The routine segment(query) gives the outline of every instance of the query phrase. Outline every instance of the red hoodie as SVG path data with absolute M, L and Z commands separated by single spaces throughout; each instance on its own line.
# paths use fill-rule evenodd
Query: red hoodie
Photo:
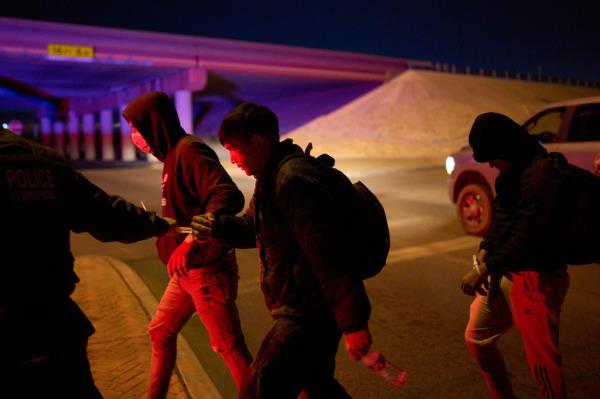
M 215 152 L 198 137 L 186 134 L 180 124 L 174 105 L 166 94 L 159 92 L 151 92 L 136 98 L 123 110 L 123 116 L 135 126 L 152 149 L 152 153 L 164 163 L 161 187 L 161 203 L 163 216 L 174 218 L 182 225 L 189 225 L 193 216 L 207 212 L 218 215 L 225 214 L 235 214 L 243 209 L 244 201 L 243 195 L 222 166 Z M 187 262 L 189 268 L 199 268 L 213 263 L 229 251 L 230 247 L 216 241 L 211 241 L 195 246 L 188 255 Z M 157 242 L 157 247 L 161 260 L 166 264 L 174 250 L 185 238 L 185 234 L 162 236 Z

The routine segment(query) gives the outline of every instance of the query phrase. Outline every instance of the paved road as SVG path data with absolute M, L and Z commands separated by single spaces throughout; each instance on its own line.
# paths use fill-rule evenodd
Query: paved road
M 96 328 L 96 332 L 89 341 L 88 352 L 96 385 L 102 393 L 105 399 L 137 399 L 146 397 L 150 372 L 150 344 L 145 332 L 149 318 L 140 304 L 140 299 L 122 274 L 132 271 L 127 265 L 110 258 L 99 256 L 79 256 L 75 265 L 76 271 L 81 280 L 73 296 Z M 187 392 L 179 375 L 175 374 L 170 383 L 169 394 L 170 399 L 189 399 Z
M 470 266 L 470 256 L 477 247 L 478 240 L 462 234 L 455 219 L 454 208 L 447 198 L 446 178 L 444 170 L 426 161 L 347 160 L 338 164 L 356 180 L 360 178 L 380 197 L 387 211 L 392 235 L 392 252 L 387 266 L 381 274 L 366 282 L 373 307 L 373 314 L 370 327 L 375 341 L 374 347 L 408 371 L 408 383 L 400 390 L 392 389 L 361 365 L 350 361 L 341 346 L 339 351 L 337 377 L 355 398 L 486 398 L 485 388 L 466 350 L 462 338 L 470 301 L 458 289 L 460 279 Z M 600 268 L 592 266 L 571 268 L 571 288 L 563 308 L 561 342 L 571 398 L 593 398 L 600 392 L 600 346 L 596 341 L 600 335 L 599 296 Z M 128 263 L 137 271 L 153 293 L 159 297 L 166 282 L 166 274 L 156 257 L 152 240 L 130 245 L 113 244 L 99 245 L 86 235 L 77 235 L 74 239 L 76 255 L 98 253 L 115 257 Z M 255 250 L 238 251 L 241 273 L 238 302 L 250 350 L 255 351 L 270 324 L 257 283 L 258 270 Z M 122 170 L 97 170 L 85 172 L 91 179 L 109 191 L 118 193 L 135 202 L 142 200 L 151 208 L 158 209 L 160 170 L 157 166 Z M 205 331 L 197 320 L 192 320 L 183 333 L 225 398 L 235 398 L 235 390 L 227 371 L 217 356 L 210 351 Z M 536 397 L 536 389 L 529 376 L 517 333 L 513 330 L 501 342 L 517 393 L 524 398 Z M 232 169 L 232 175 L 246 194 L 253 189 L 253 180 Z

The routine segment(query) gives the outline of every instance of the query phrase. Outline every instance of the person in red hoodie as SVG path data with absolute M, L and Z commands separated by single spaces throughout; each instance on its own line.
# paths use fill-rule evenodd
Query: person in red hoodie
M 193 313 L 197 313 L 208 332 L 213 350 L 221 355 L 227 365 L 238 388 L 247 371 L 252 359 L 245 342 L 235 301 L 237 294 L 238 267 L 234 249 L 213 239 L 199 244 L 191 234 L 162 237 L 156 242 L 159 256 L 166 265 L 170 280 L 149 326 L 152 347 L 151 376 L 148 398 L 161 398 L 166 396 L 176 357 L 176 337 Z M 132 128 L 132 140 L 139 149 L 147 153 L 151 153 L 164 163 L 161 188 L 162 215 L 176 219 L 182 225 L 190 224 L 193 215 L 209 213 L 213 215 L 234 215 L 244 207 L 244 197 L 220 163 L 216 153 L 199 138 L 186 133 L 181 126 L 173 102 L 164 92 L 150 92 L 131 101 L 122 113 Z

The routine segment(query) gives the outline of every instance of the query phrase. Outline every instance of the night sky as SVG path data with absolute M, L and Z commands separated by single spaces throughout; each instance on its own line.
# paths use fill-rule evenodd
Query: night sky
M 366 53 L 446 63 L 477 68 L 481 67 L 503 71 L 543 73 L 557 76 L 600 81 L 600 5 L 598 1 L 553 1 L 523 0 L 516 2 L 482 0 L 478 1 L 456 0 L 439 1 L 365 0 L 256 1 L 222 0 L 124 0 L 119 1 L 49 0 L 6 0 L 1 8 L 0 15 L 33 19 L 186 34 L 218 38 L 224 38 Z

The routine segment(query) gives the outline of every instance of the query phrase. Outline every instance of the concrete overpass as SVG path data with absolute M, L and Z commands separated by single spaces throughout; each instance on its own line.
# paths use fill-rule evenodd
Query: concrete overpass
M 120 119 L 120 112 L 130 100 L 143 93 L 153 90 L 160 90 L 172 95 L 183 126 L 189 132 L 204 131 L 216 127 L 217 120 L 240 101 L 256 101 L 271 105 L 276 112 L 287 108 L 293 122 L 282 121 L 282 131 L 332 110 L 410 67 L 430 67 L 429 63 L 386 57 L 229 40 L 25 20 L 0 17 L 0 108 L 5 115 L 24 109 L 34 110 L 39 123 L 34 129 L 42 140 L 74 159 L 133 160 L 136 155 L 129 139 L 129 126 Z M 298 104 L 303 101 L 314 105 L 309 108 Z

